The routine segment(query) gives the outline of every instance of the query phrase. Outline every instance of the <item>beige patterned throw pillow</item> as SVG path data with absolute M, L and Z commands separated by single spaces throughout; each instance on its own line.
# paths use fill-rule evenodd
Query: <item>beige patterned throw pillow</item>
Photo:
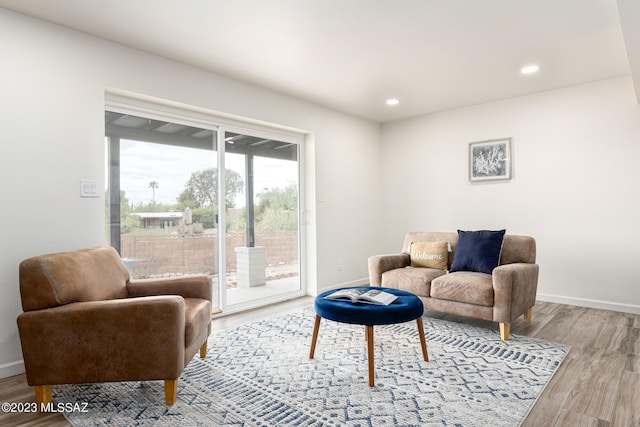
M 448 246 L 447 242 L 412 242 L 410 252 L 411 267 L 422 267 L 446 270 L 448 266 Z

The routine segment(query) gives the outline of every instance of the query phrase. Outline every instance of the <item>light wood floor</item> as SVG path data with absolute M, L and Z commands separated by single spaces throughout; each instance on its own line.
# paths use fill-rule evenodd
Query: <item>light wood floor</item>
M 640 427 L 640 315 L 628 314 L 552 303 L 538 302 L 534 308 L 532 323 L 526 324 L 519 320 L 511 324 L 511 333 L 529 336 L 571 345 L 571 351 L 524 422 L 523 427 L 559 426 L 602 427 Z M 231 328 L 276 314 L 293 311 L 313 303 L 311 296 L 293 300 L 213 320 L 213 328 L 217 330 Z M 0 426 L 70 426 L 62 414 L 7 414 L 0 412 Z M 0 380 L 0 402 L 34 402 L 33 388 L 27 386 L 24 374 Z M 467 323 L 497 330 L 497 324 L 427 311 L 429 316 Z

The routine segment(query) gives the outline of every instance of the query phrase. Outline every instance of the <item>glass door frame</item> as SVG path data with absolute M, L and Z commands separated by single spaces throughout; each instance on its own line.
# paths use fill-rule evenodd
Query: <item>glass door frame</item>
M 221 231 L 219 238 L 219 264 L 218 272 L 219 276 L 218 285 L 220 315 L 229 314 L 281 301 L 306 294 L 306 272 L 304 210 L 305 203 L 304 194 L 304 138 L 302 134 L 298 137 L 283 135 L 278 133 L 259 130 L 248 127 L 226 125 L 222 124 L 217 127 L 218 181 L 218 195 L 225 195 L 226 174 L 225 155 L 226 151 L 225 136 L 227 132 L 243 134 L 249 136 L 296 144 L 298 148 L 297 170 L 298 202 L 297 216 L 298 220 L 298 249 L 299 289 L 292 291 L 284 292 L 274 296 L 230 305 L 227 300 L 226 285 L 226 255 L 227 250 L 226 239 L 227 234 L 226 225 L 225 197 L 218 196 L 218 212 L 220 213 L 218 226 Z
M 306 295 L 307 287 L 307 275 L 305 201 L 305 132 L 283 126 L 264 124 L 253 120 L 215 112 L 200 108 L 111 88 L 105 91 L 105 99 L 104 110 L 114 111 L 134 115 L 169 121 L 190 126 L 195 126 L 214 131 L 216 135 L 216 142 L 218 177 L 218 195 L 225 195 L 225 143 L 224 136 L 227 131 L 292 143 L 298 145 L 298 247 L 299 289 L 269 298 L 256 300 L 250 303 L 228 306 L 226 299 L 226 241 L 227 237 L 225 203 L 224 197 L 218 197 L 218 239 L 218 271 L 217 290 L 212 290 L 212 298 L 217 294 L 217 309 L 213 311 L 214 316 L 220 316 L 300 296 Z
M 120 187 L 121 139 L 129 139 L 128 137 L 121 138 L 117 136 L 115 140 L 110 136 L 105 135 L 106 140 L 105 157 L 106 168 L 105 173 L 105 188 L 109 188 L 109 192 L 105 195 L 107 208 L 105 223 L 108 219 L 108 229 L 105 234 L 108 239 L 105 243 L 116 248 L 119 254 L 122 254 L 120 235 Z M 180 115 L 147 108 L 139 108 L 135 106 L 124 105 L 107 101 L 104 110 L 111 112 L 174 124 L 183 125 L 213 132 L 210 142 L 213 153 L 211 157 L 212 167 L 217 167 L 216 163 L 219 157 L 217 151 L 219 126 L 211 121 L 194 118 L 190 118 L 186 115 Z M 218 289 L 212 289 L 212 303 L 213 313 L 220 312 L 220 256 L 219 247 L 213 249 L 217 255 L 215 261 L 218 265 L 217 272 L 214 263 L 213 270 L 212 285 Z M 218 230 L 214 244 L 219 246 L 223 240 L 219 237 L 223 234 Z M 137 135 L 130 139 L 145 142 L 155 142 L 145 140 Z M 113 188 L 114 179 L 117 180 L 117 186 Z M 118 212 L 113 212 L 114 205 L 118 208 Z M 177 143 L 176 147 L 183 147 Z

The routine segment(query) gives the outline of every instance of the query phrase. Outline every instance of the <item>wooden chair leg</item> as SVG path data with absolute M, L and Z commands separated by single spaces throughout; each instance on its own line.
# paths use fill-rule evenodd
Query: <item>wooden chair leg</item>
M 174 380 L 165 380 L 164 383 L 165 395 L 165 399 L 166 405 L 171 405 L 175 404 L 177 396 L 177 389 L 178 379 Z
M 204 359 L 206 356 L 207 344 L 207 340 L 205 340 L 203 344 L 200 348 L 199 352 L 200 358 Z
M 321 318 L 319 315 L 316 315 L 314 325 L 312 336 L 311 347 L 310 346 L 309 358 L 312 359 L 314 358 L 314 355 L 316 344 L 318 334 Z
M 367 354 L 368 364 L 368 381 L 370 387 L 374 387 L 374 343 L 373 326 L 366 326 L 367 336 L 367 350 L 368 356 Z
M 506 323 L 500 323 L 499 326 L 501 339 L 504 341 L 508 341 L 509 337 L 510 329 L 510 324 Z
M 37 405 L 39 411 L 42 405 L 46 405 L 52 402 L 52 385 L 40 385 L 38 386 L 34 386 L 35 398 Z
M 424 332 L 422 317 L 419 317 L 416 319 L 417 323 L 417 327 L 419 335 L 421 346 L 422 351 L 424 360 L 428 362 L 429 361 Z
M 532 308 L 530 308 L 524 313 L 523 318 L 524 322 L 527 323 L 531 323 L 532 317 Z

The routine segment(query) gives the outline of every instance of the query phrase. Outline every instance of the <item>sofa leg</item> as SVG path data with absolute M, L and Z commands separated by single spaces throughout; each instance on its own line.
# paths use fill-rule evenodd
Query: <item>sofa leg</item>
M 499 324 L 501 340 L 506 341 L 509 339 L 510 328 L 510 324 L 506 323 L 501 323 Z
M 52 402 L 52 385 L 40 385 L 38 386 L 34 386 L 35 398 L 39 411 L 42 405 L 46 405 Z
M 527 323 L 531 323 L 532 315 L 532 308 L 530 308 L 524 313 L 523 318 L 524 322 Z
M 177 395 L 177 387 L 178 379 L 174 380 L 164 380 L 165 398 L 166 405 L 171 405 L 175 404 Z
M 204 359 L 206 356 L 207 344 L 207 340 L 205 340 L 203 344 L 200 348 L 199 353 L 200 358 Z

